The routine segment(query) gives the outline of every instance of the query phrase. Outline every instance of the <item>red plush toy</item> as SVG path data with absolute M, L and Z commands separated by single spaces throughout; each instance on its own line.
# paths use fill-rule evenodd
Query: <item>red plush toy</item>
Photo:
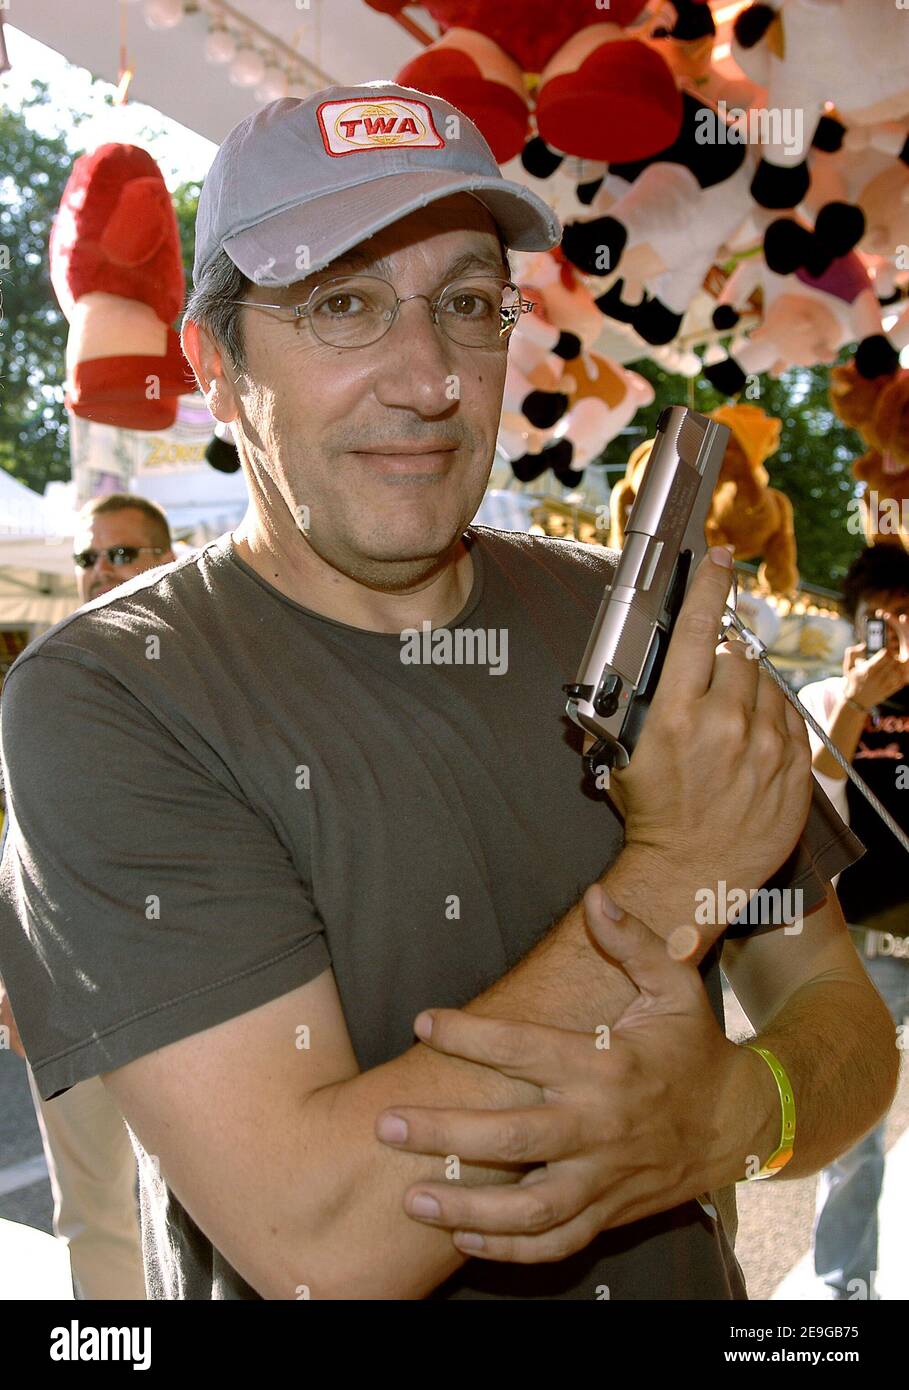
M 172 326 L 183 305 L 184 279 L 176 219 L 169 193 L 154 158 L 138 146 L 112 143 L 76 159 L 51 230 L 49 246 L 51 283 L 70 326 L 67 350 L 67 406 L 74 414 L 101 423 L 142 430 L 169 428 L 176 418 L 176 398 L 195 389 L 194 379 Z
M 423 6 L 445 31 L 443 37 L 403 67 L 394 81 L 443 97 L 471 118 L 482 132 L 500 164 L 521 153 L 528 138 L 528 94 L 536 86 L 535 112 L 538 132 L 545 144 L 563 153 L 602 162 L 625 161 L 646 157 L 673 142 L 681 123 L 681 103 L 673 73 L 658 51 L 624 32 L 645 7 L 645 0 L 611 0 L 607 7 L 586 0 L 484 0 L 423 0 Z M 410 0 L 365 0 L 374 10 L 397 16 Z

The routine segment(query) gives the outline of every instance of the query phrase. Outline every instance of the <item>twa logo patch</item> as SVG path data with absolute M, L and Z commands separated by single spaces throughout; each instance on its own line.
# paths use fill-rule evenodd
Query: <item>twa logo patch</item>
M 431 111 L 426 103 L 406 99 L 389 98 L 375 101 L 330 101 L 320 104 L 316 112 L 326 152 L 335 157 L 361 151 L 408 147 L 442 148 L 446 144 L 435 128 Z

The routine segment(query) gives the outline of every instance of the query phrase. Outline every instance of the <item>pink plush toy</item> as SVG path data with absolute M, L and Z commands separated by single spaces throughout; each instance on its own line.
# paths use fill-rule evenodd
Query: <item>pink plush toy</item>
M 763 297 L 763 321 L 736 353 L 705 368 L 705 375 L 720 392 L 733 397 L 745 387 L 747 375 L 768 371 L 775 376 L 792 366 L 833 362 L 842 345 L 861 339 L 855 362 L 860 373 L 867 376 L 878 375 L 874 370 L 862 371 L 862 349 L 867 343 L 875 347 L 882 336 L 880 305 L 863 262 L 854 252 L 835 259 L 823 273 L 815 277 L 802 269 L 789 276 L 776 275 L 759 255 L 742 262 L 724 286 L 714 313 L 714 325 L 721 329 L 732 329 L 753 290 L 760 289 Z
M 612 0 L 603 7 L 586 0 L 483 0 L 424 0 L 424 6 L 445 31 L 443 37 L 396 73 L 395 82 L 438 95 L 468 115 L 478 126 L 501 164 L 522 153 L 529 134 L 529 98 L 534 91 L 537 132 L 545 144 L 566 154 L 607 162 L 640 158 L 666 146 L 677 134 L 681 104 L 673 74 L 658 52 L 624 31 L 643 11 L 646 0 Z M 407 0 L 366 0 L 371 8 L 395 16 L 406 7 Z

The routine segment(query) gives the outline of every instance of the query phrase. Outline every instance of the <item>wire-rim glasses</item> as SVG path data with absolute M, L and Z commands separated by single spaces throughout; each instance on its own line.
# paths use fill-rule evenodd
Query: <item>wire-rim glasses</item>
M 479 348 L 497 348 L 509 338 L 522 312 L 531 312 L 535 305 L 522 297 L 518 286 L 505 278 L 481 275 L 464 276 L 444 287 L 434 299 L 426 295 L 398 296 L 393 285 L 381 277 L 364 275 L 332 277 L 315 286 L 304 303 L 292 306 L 246 301 L 229 301 L 234 304 L 283 311 L 295 320 L 307 318 L 318 340 L 337 348 L 355 348 L 371 345 L 385 336 L 397 318 L 401 304 L 409 299 L 424 298 L 428 302 L 434 323 L 457 345 Z

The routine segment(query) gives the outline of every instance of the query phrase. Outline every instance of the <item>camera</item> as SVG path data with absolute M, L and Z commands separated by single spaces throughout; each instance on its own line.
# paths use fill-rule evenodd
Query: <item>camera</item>
M 866 617 L 864 621 L 864 639 L 867 652 L 869 656 L 882 650 L 887 646 L 886 621 L 881 617 Z

